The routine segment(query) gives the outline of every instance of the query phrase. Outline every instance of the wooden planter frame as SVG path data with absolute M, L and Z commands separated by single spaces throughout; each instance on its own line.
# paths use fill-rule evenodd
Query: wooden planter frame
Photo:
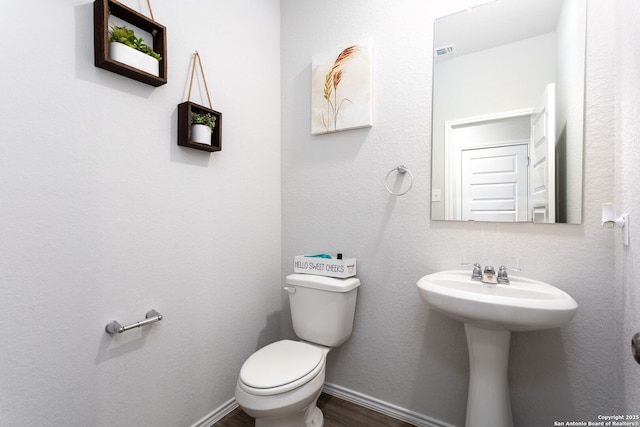
M 178 145 L 191 148 L 212 152 L 221 151 L 222 147 L 221 143 L 222 125 L 222 113 L 188 101 L 178 105 Z M 198 143 L 191 140 L 191 118 L 193 112 L 202 113 L 210 113 L 216 117 L 216 126 L 212 129 L 211 145 Z
M 94 46 L 95 66 L 133 79 L 157 87 L 167 83 L 167 73 L 166 28 L 136 11 L 113 0 L 94 0 Z M 163 57 L 159 62 L 159 77 L 111 59 L 109 55 L 109 15 L 113 15 L 140 29 L 150 33 L 153 37 L 153 50 Z

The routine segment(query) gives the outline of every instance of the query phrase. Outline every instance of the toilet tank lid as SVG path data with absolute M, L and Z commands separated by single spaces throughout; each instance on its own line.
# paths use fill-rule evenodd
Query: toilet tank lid
M 286 281 L 287 284 L 333 292 L 348 292 L 360 286 L 360 279 L 353 277 L 343 279 L 309 274 L 294 273 L 287 276 Z

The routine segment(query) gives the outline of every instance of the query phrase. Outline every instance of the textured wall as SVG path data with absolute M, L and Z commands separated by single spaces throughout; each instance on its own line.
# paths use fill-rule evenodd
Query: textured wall
M 619 296 L 624 318 L 620 343 L 623 371 L 625 414 L 640 414 L 640 369 L 631 356 L 629 349 L 629 342 L 634 333 L 640 332 L 640 292 L 638 288 L 640 281 L 640 229 L 638 225 L 640 208 L 637 185 L 640 178 L 640 123 L 637 119 L 640 115 L 640 82 L 637 77 L 640 66 L 640 28 L 637 23 L 640 18 L 640 3 L 632 0 L 620 0 L 618 6 L 616 18 L 618 55 L 617 69 L 616 108 L 616 189 L 615 200 L 618 207 L 618 213 L 630 212 L 630 233 L 631 245 L 624 248 L 618 231 L 616 242 L 616 282 L 622 284 L 619 288 Z
M 280 301 L 280 171 L 279 4 L 278 0 L 219 2 L 153 0 L 154 18 L 167 27 L 169 84 L 155 88 L 93 66 L 93 1 L 31 1 L 14 3 L 0 14 L 0 23 L 7 35 L 0 42 L 4 57 L 0 71 L 0 289 L 0 333 L 3 341 L 0 361 L 0 426 L 190 426 L 231 398 L 241 363 L 258 347 L 278 338 Z M 196 48 L 201 54 L 214 107 L 223 113 L 223 152 L 212 154 L 176 146 L 176 105 L 186 100 L 191 56 Z M 151 307 L 166 316 L 162 322 L 112 338 L 104 333 L 105 324 L 114 319 L 127 323 L 141 320 Z M 194 86 L 193 101 L 206 104 L 201 83 Z M 146 7 L 146 2 L 126 1 L 132 8 Z
M 573 295 L 581 306 L 573 322 L 560 330 L 513 334 L 510 374 L 515 425 L 536 427 L 552 424 L 554 420 L 590 419 L 621 408 L 621 391 L 615 355 L 622 344 L 615 332 L 619 315 L 614 294 L 614 234 L 600 227 L 600 205 L 611 198 L 613 181 L 614 93 L 614 12 L 608 0 L 589 1 L 584 213 L 582 225 L 493 224 L 437 222 L 429 221 L 431 78 L 431 54 L 433 19 L 466 8 L 468 1 L 308 1 L 282 0 L 282 85 L 283 275 L 291 271 L 293 255 L 308 252 L 338 252 L 357 257 L 361 288 L 352 339 L 329 355 L 328 381 L 455 425 L 463 425 L 468 374 L 466 344 L 462 325 L 426 308 L 414 286 L 420 275 L 458 267 L 463 258 L 493 264 L 519 265 L 526 276 L 550 282 Z M 374 127 L 312 138 L 310 134 L 310 56 L 370 37 L 374 45 Z M 384 175 L 399 164 L 406 164 L 416 177 L 413 189 L 404 197 L 391 197 L 384 189 Z

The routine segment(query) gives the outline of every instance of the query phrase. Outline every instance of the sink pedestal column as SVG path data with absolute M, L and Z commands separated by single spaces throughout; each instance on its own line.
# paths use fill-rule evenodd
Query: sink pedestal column
M 511 332 L 507 330 L 494 329 L 485 329 L 469 323 L 465 323 L 465 327 L 470 361 L 470 376 L 465 427 L 513 427 L 508 382 L 508 363 Z

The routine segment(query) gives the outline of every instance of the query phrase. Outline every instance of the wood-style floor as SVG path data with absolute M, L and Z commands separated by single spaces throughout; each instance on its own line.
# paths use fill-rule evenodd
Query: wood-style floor
M 323 392 L 318 400 L 318 406 L 322 411 L 324 415 L 324 427 L 414 427 L 413 425 L 379 413 L 324 393 Z M 210 427 L 254 427 L 254 419 L 245 414 L 239 407 L 224 418 Z

